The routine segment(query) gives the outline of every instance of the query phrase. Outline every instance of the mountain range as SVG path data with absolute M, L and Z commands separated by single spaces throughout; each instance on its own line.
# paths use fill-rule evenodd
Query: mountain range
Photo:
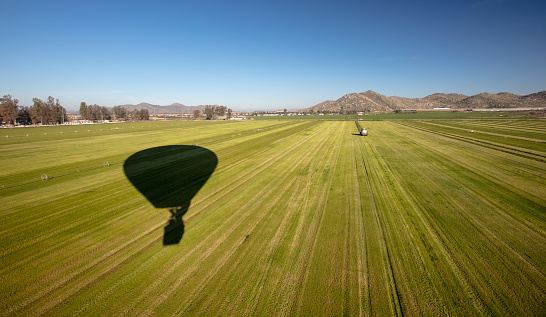
M 503 92 L 495 94 L 483 93 L 471 96 L 455 93 L 437 93 L 421 98 L 409 98 L 394 96 L 386 96 L 370 90 L 360 93 L 353 93 L 347 94 L 336 100 L 328 100 L 300 111 L 327 112 L 331 113 L 336 112 L 352 113 L 353 112 L 389 112 L 397 110 L 410 109 L 427 109 L 440 108 L 463 109 L 506 108 L 546 107 L 546 90 L 528 95 L 517 95 L 507 92 Z M 150 114 L 172 114 L 176 113 L 191 114 L 197 109 L 203 111 L 206 106 L 187 106 L 179 103 L 175 103 L 165 106 L 155 105 L 147 103 L 140 103 L 136 105 L 125 104 L 121 106 L 130 111 L 135 110 L 148 109 Z
M 129 111 L 145 109 L 149 109 L 148 110 L 150 114 L 192 114 L 196 109 L 202 111 L 206 108 L 202 105 L 198 106 L 187 106 L 182 104 L 176 103 L 171 104 L 166 106 L 154 105 L 147 103 L 140 103 L 136 105 L 125 104 L 120 106 L 125 108 Z
M 370 90 L 360 93 L 350 93 L 334 101 L 328 100 L 306 109 L 303 111 L 326 112 L 346 112 L 344 113 L 360 112 L 390 111 L 408 109 L 427 109 L 440 108 L 463 109 L 469 108 L 473 109 L 492 108 L 513 108 L 536 107 L 546 107 L 546 90 L 528 95 L 517 95 L 506 92 L 496 93 L 498 94 L 482 93 L 470 96 L 454 93 L 437 93 L 421 98 L 407 98 L 394 96 L 390 97 L 389 97 Z

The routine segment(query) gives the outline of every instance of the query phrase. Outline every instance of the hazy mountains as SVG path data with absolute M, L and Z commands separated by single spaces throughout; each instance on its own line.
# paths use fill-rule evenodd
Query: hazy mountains
M 347 94 L 340 98 L 334 101 L 328 100 L 306 109 L 302 109 L 305 111 L 313 110 L 315 112 L 343 112 L 348 113 L 355 112 L 372 112 L 379 111 L 386 112 L 404 109 L 425 109 L 440 108 L 463 109 L 471 108 L 475 109 L 488 108 L 514 108 L 537 107 L 546 107 L 546 90 L 528 95 L 516 95 L 506 92 L 494 94 L 486 93 L 481 93 L 476 95 L 470 96 L 454 93 L 437 93 L 421 98 L 406 98 L 394 96 L 390 97 L 369 90 L 365 92 Z M 147 103 L 142 103 L 135 105 L 120 105 L 130 111 L 135 110 L 148 109 L 150 114 L 173 114 L 177 113 L 188 114 L 192 114 L 195 109 L 203 111 L 206 106 L 187 106 L 177 103 L 165 106 L 154 105 Z
M 436 93 L 423 98 L 414 98 L 392 97 L 385 96 L 373 91 L 369 90 L 365 92 L 348 94 L 334 101 L 328 100 L 306 109 L 307 111 L 312 110 L 316 112 L 356 112 L 390 111 L 404 109 L 427 109 L 448 107 L 453 109 L 464 108 L 503 108 L 538 107 L 546 107 L 546 91 L 542 91 L 537 93 L 526 95 L 516 95 L 506 92 L 495 94 L 483 93 L 471 96 L 453 93 Z
M 128 105 L 130 104 L 123 105 L 119 105 L 125 108 L 129 111 L 133 111 L 135 109 L 139 110 L 144 109 L 148 109 L 150 114 L 178 114 L 182 113 L 183 114 L 192 114 L 196 109 L 202 111 L 205 109 L 205 106 L 186 106 L 178 103 L 174 103 L 170 105 L 164 106 L 154 105 L 147 103 L 140 103 L 136 105 Z

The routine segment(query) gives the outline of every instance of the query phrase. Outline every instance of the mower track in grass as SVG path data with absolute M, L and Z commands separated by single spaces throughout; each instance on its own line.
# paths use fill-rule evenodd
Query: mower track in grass
M 430 189 L 437 188 L 435 192 L 442 193 L 445 201 L 451 201 L 451 208 L 463 218 L 450 222 L 455 224 L 463 222 L 470 224 L 464 231 L 474 227 L 477 233 L 468 233 L 464 240 L 475 240 L 471 244 L 470 252 L 466 251 L 462 252 L 469 245 L 459 245 L 453 253 L 460 259 L 459 266 L 463 268 L 472 276 L 479 274 L 481 278 L 475 277 L 475 288 L 486 302 L 491 299 L 507 296 L 515 303 L 507 307 L 504 300 L 488 306 L 489 311 L 496 311 L 495 314 L 502 313 L 517 314 L 516 308 L 522 309 L 520 313 L 525 311 L 526 301 L 537 296 L 544 297 L 544 277 L 539 268 L 544 265 L 544 259 L 535 258 L 532 265 L 529 259 L 523 259 L 523 254 L 530 254 L 535 247 L 544 241 L 543 230 L 535 226 L 528 226 L 529 223 L 536 223 L 536 219 L 531 222 L 521 220 L 522 210 L 518 214 L 514 214 L 504 205 L 496 203 L 503 200 L 510 204 L 515 204 L 516 200 L 507 200 L 507 197 L 516 196 L 519 201 L 525 196 L 533 200 L 533 197 L 518 190 L 514 183 L 505 185 L 500 179 L 489 177 L 499 172 L 495 170 L 504 165 L 511 166 L 516 165 L 509 160 L 525 161 L 519 156 L 495 159 L 495 165 L 483 162 L 480 166 L 491 169 L 488 174 L 473 168 L 468 169 L 467 165 L 477 160 L 486 160 L 489 155 L 481 155 L 471 159 L 452 155 L 446 156 L 441 154 L 436 163 L 459 168 L 443 169 L 445 173 L 450 173 L 450 181 L 444 177 L 438 179 L 438 173 L 423 173 L 423 179 L 437 179 L 425 187 Z M 429 152 L 411 162 L 420 162 L 405 165 L 409 169 L 414 169 L 434 156 L 430 152 L 434 147 L 426 146 L 421 149 Z M 423 138 L 408 137 L 407 131 L 401 132 L 393 129 L 399 136 L 408 138 L 408 142 L 415 140 L 420 143 L 428 141 L 432 144 L 434 140 Z M 525 204 L 530 208 L 531 214 L 539 215 L 532 208 L 541 209 L 539 199 L 538 204 L 531 202 Z M 415 194 L 420 190 L 407 184 L 403 188 L 412 188 L 408 193 Z M 449 192 L 444 184 L 455 184 L 461 183 Z M 474 260 L 459 258 L 464 254 L 477 256 Z M 484 260 L 495 254 L 502 254 L 500 258 Z M 475 192 L 473 184 L 480 184 L 481 191 Z M 527 285 L 525 289 L 511 290 L 518 285 Z M 400 151 L 401 147 L 390 147 L 395 151 Z M 402 165 L 398 164 L 395 168 L 403 170 Z M 444 232 L 452 227 L 444 225 Z M 497 263 L 496 268 L 491 267 L 491 263 Z M 496 271 L 506 271 L 499 276 Z M 539 163 L 528 161 L 532 166 Z M 509 275 L 511 280 L 503 283 Z M 508 268 L 517 263 L 517 267 Z M 505 289 L 499 293 L 499 287 Z M 494 155 L 495 151 L 487 149 Z M 482 283 L 489 280 L 491 284 Z M 476 247 L 482 250 L 477 253 Z M 517 231 L 517 239 L 513 238 Z M 484 269 L 478 269 L 482 264 Z M 504 313 L 499 309 L 504 307 Z M 491 251 L 491 246 L 496 249 Z M 507 171 L 503 175 L 509 175 Z M 492 187 L 489 191 L 486 187 Z

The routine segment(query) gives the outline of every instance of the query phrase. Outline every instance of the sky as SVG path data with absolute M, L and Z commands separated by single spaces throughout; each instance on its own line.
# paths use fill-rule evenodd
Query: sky
M 223 105 L 238 111 L 289 109 L 303 109 L 327 100 L 335 100 L 346 94 L 373 90 L 384 95 L 417 98 L 439 92 L 472 95 L 484 92 L 495 93 L 507 91 L 516 94 L 527 94 L 546 90 L 546 1 L 506 0 L 436 1 L 301 1 L 295 0 L 253 1 L 165 1 L 161 0 L 143 1 L 48 1 L 0 0 L 2 15 L 0 61 L 0 95 L 11 94 L 23 106 L 31 106 L 33 98 L 45 99 L 53 95 L 67 110 L 78 110 L 81 102 L 109 107 L 145 102 L 160 105 L 179 103 L 186 105 Z

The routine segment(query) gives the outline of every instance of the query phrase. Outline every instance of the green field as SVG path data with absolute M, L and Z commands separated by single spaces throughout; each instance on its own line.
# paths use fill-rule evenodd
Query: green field
M 43 128 L 4 129 L 0 131 L 0 213 L 1 217 L 0 316 L 79 315 L 151 315 L 158 316 L 185 315 L 342 316 L 447 315 L 546 316 L 546 120 L 486 120 L 416 121 L 360 121 L 370 136 L 359 136 L 354 121 L 153 122 Z M 38 180 L 46 173 L 48 181 Z

